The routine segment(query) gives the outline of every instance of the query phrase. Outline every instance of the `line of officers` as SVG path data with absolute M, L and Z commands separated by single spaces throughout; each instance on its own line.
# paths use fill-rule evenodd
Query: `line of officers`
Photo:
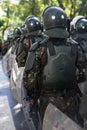
M 87 59 L 87 20 L 84 15 L 83 17 L 82 15 L 77 16 L 70 21 L 69 20 L 66 15 L 66 14 L 63 9 L 58 6 L 49 6 L 44 9 L 44 10 L 42 14 L 42 20 L 40 21 L 37 17 L 32 15 L 27 17 L 22 25 L 15 28 L 14 28 L 13 32 L 14 33 L 9 35 L 7 41 L 5 42 L 11 43 L 7 45 L 12 47 L 12 53 L 16 53 L 16 61 L 18 65 L 18 67 L 22 67 L 25 66 L 23 77 L 23 85 L 27 91 L 27 96 L 29 97 L 29 101 L 30 105 L 34 107 L 38 104 L 37 100 L 40 99 L 39 112 L 40 112 L 41 120 L 43 121 L 44 114 L 47 106 L 50 101 L 53 104 L 57 107 L 69 117 L 82 127 L 84 127 L 84 118 L 80 116 L 79 110 L 80 106 L 81 98 L 84 94 L 81 91 L 78 85 L 78 83 L 84 82 L 86 81 Z M 64 70 L 66 67 L 66 71 Z M 68 81 L 67 79 L 68 76 Z

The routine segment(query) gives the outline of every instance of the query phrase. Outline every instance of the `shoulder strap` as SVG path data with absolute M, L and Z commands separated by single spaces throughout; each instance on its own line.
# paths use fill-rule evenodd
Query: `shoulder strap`
M 50 56 L 56 55 L 55 54 L 55 49 L 53 44 L 50 40 L 47 44 L 47 48 L 49 49 Z
M 39 45 L 40 47 L 39 42 L 35 42 L 34 45 L 33 43 L 29 51 L 29 52 L 36 51 L 39 47 Z
M 82 46 L 83 44 L 82 40 L 79 38 L 77 38 L 78 45 L 79 45 L 83 53 L 85 53 L 85 50 L 83 46 Z
M 25 66 L 25 71 L 30 71 L 32 68 L 34 64 L 35 58 L 35 52 L 31 51 L 33 52 L 28 53 L 28 54 Z
M 70 38 L 69 38 L 67 42 L 69 42 L 69 43 L 71 47 L 71 54 L 72 56 L 76 54 L 77 54 L 78 50 L 77 49 L 77 42 Z
M 34 64 L 35 58 L 35 52 L 38 47 L 39 49 L 39 45 L 37 41 L 36 43 L 34 43 L 31 47 L 29 52 L 28 53 L 28 54 L 25 66 L 25 71 L 27 71 L 31 70 Z

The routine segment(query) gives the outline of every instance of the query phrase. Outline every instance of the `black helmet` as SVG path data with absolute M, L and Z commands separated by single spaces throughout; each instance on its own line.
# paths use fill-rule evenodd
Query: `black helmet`
M 77 16 L 74 18 L 73 19 L 70 24 L 70 29 L 71 33 L 74 33 L 76 30 L 76 25 L 80 20 L 86 18 L 84 16 L 80 15 L 78 16 Z
M 38 18 L 34 16 L 31 16 L 27 18 L 25 22 L 25 25 L 27 30 L 30 36 L 31 35 L 37 35 L 41 34 L 42 30 L 41 24 L 39 19 Z
M 46 8 L 45 9 L 42 14 L 42 20 L 45 31 L 49 36 L 52 31 L 52 35 L 54 30 L 54 33 L 56 30 L 56 33 L 55 33 L 53 37 L 56 37 L 55 35 L 58 35 L 56 36 L 60 38 L 62 38 L 60 37 L 64 38 L 68 37 L 67 24 L 67 17 L 63 9 L 58 6 L 49 6 Z
M 7 37 L 8 41 L 12 40 L 14 37 L 13 33 L 10 33 Z
M 79 20 L 79 21 L 76 25 L 76 29 L 77 33 L 81 34 L 86 33 L 87 33 L 87 19 L 83 19 Z
M 21 28 L 19 27 L 15 27 L 17 28 L 14 28 L 13 34 L 16 36 L 22 35 L 21 34 Z
M 21 34 L 24 34 L 22 35 L 27 34 L 27 29 L 26 28 L 25 21 L 21 26 Z
M 29 16 L 25 19 L 25 23 L 31 18 L 35 17 L 32 15 L 33 16 Z

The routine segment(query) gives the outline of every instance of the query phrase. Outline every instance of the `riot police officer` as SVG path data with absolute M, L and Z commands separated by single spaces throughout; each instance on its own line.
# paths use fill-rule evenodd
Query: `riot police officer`
M 2 55 L 4 56 L 8 50 L 9 50 L 12 45 L 14 37 L 13 39 L 13 33 L 10 33 L 7 37 L 6 41 L 5 39 L 3 44 L 2 47 Z
M 86 72 L 85 68 L 87 68 L 87 55 L 86 57 L 87 53 L 87 19 L 83 16 L 76 16 L 71 22 L 71 30 L 70 28 L 71 32 L 71 36 L 74 40 L 78 42 L 78 44 L 79 54 L 80 54 L 82 59 L 82 63 L 80 65 L 79 71 L 77 75 L 79 76 L 77 76 L 78 78 L 77 77 L 78 82 L 83 82 L 87 79 L 86 78 L 85 70 Z
M 75 30 L 76 37 L 74 39 L 78 42 L 78 46 L 80 54 L 81 56 L 82 54 L 81 58 L 83 59 L 81 64 L 80 67 L 78 75 L 79 79 L 78 77 L 78 82 L 82 82 L 85 84 L 80 85 L 80 88 L 83 92 L 83 96 L 81 101 L 80 110 L 81 115 L 85 118 L 87 118 L 86 111 L 87 108 L 86 103 L 87 100 L 86 95 L 87 95 L 86 91 L 87 93 L 86 88 L 86 82 L 83 82 L 87 80 L 86 79 L 87 74 L 86 76 L 87 64 L 87 19 L 83 16 L 81 16 L 81 19 L 77 19 L 77 17 L 73 18 L 76 19 L 76 23 L 75 21 L 74 23 L 72 19 L 72 24 L 73 24 L 76 31 Z M 81 69 L 83 68 L 84 65 L 85 67 L 85 69 Z
M 85 16 L 80 15 L 75 17 L 74 17 L 70 23 L 70 34 L 73 39 L 77 36 L 76 25 L 76 23 L 80 20 L 85 18 Z
M 30 16 L 26 18 L 24 23 L 24 27 L 25 33 L 22 38 L 21 41 L 18 51 L 16 59 L 18 63 L 18 66 L 24 66 L 26 61 L 27 56 L 30 46 L 37 41 L 41 41 L 43 37 L 42 34 L 42 29 L 40 21 L 37 17 L 33 16 Z
M 21 36 L 21 27 L 17 26 L 19 27 L 14 28 L 13 33 L 13 38 L 12 49 L 12 53 L 18 54 L 17 53 L 20 42 Z
M 26 73 L 28 70 L 29 78 L 28 83 L 29 83 L 27 88 L 30 99 L 31 99 L 36 102 L 36 98 L 38 100 L 39 97 L 40 101 L 40 114 L 42 121 L 43 119 L 44 113 L 46 108 L 49 103 L 50 102 L 60 109 L 63 112 L 73 120 L 75 121 L 82 126 L 83 126 L 83 119 L 81 123 L 78 118 L 79 113 L 78 112 L 79 105 L 80 101 L 81 92 L 79 89 L 78 84 L 76 78 L 76 68 L 79 68 L 79 64 L 81 61 L 78 62 L 77 55 L 78 50 L 76 42 L 70 38 L 68 38 L 69 34 L 67 30 L 67 17 L 63 9 L 57 6 L 49 6 L 43 11 L 42 15 L 42 19 L 44 30 L 44 34 L 48 35 L 47 36 L 44 40 L 38 43 L 33 45 L 30 50 L 30 54 L 26 62 L 25 67 L 25 68 Z M 38 55 L 38 49 L 40 49 L 40 53 Z

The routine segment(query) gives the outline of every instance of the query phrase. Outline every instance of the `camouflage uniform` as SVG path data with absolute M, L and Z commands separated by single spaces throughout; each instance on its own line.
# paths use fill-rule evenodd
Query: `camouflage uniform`
M 37 76 L 41 74 L 40 72 L 42 71 L 40 71 L 41 65 L 41 57 L 40 59 L 41 51 L 40 52 L 41 49 L 42 48 L 38 49 L 36 53 L 36 57 L 34 65 L 34 69 L 33 67 L 32 70 L 28 71 L 25 71 L 23 77 L 23 82 L 26 89 L 30 88 L 28 89 L 31 90 L 33 89 L 31 88 L 35 89 L 37 82 L 36 84 L 36 80 L 38 83 L 38 81 Z M 39 79 L 40 77 L 41 76 L 38 77 Z M 41 80 L 40 79 L 40 81 L 41 81 Z
M 47 60 L 46 62 L 47 56 L 46 58 L 47 54 L 46 49 L 47 48 L 41 47 L 40 48 L 36 50 L 35 57 L 36 55 L 35 59 L 34 64 L 31 70 L 28 71 L 28 69 L 25 73 L 23 78 L 23 82 L 25 87 L 28 91 L 28 96 L 29 94 L 30 99 L 33 99 L 33 106 L 35 102 L 36 105 L 36 100 L 40 99 L 40 114 L 43 121 L 43 119 L 44 113 L 47 106 L 50 102 L 53 104 L 59 109 L 63 112 L 73 120 L 77 122 L 79 125 L 82 122 L 81 126 L 82 124 L 83 126 L 83 120 L 80 116 L 78 112 L 79 110 L 80 99 L 81 93 L 78 86 L 77 82 L 75 80 L 75 87 L 73 89 L 67 90 L 66 89 L 62 90 L 53 91 L 52 89 L 52 91 L 48 91 L 44 89 L 42 78 L 44 66 L 47 64 Z M 25 80 L 26 78 L 26 76 L 28 76 L 27 81 Z M 78 65 L 79 67 L 79 62 Z M 80 119 L 80 123 L 79 121 Z
M 18 51 L 16 58 L 17 62 L 19 67 L 24 66 L 25 66 L 25 63 L 27 58 L 28 52 L 32 44 L 38 41 L 38 42 L 42 40 L 42 36 L 31 36 L 29 37 L 25 37 L 21 40 Z
M 18 64 L 18 67 L 21 67 L 25 65 L 25 63 L 28 51 L 27 49 L 29 49 L 29 43 L 30 45 L 29 38 L 25 37 L 24 37 L 22 38 L 21 38 L 20 42 L 17 53 L 16 60 Z M 26 50 L 25 46 L 26 42 L 28 45 Z

